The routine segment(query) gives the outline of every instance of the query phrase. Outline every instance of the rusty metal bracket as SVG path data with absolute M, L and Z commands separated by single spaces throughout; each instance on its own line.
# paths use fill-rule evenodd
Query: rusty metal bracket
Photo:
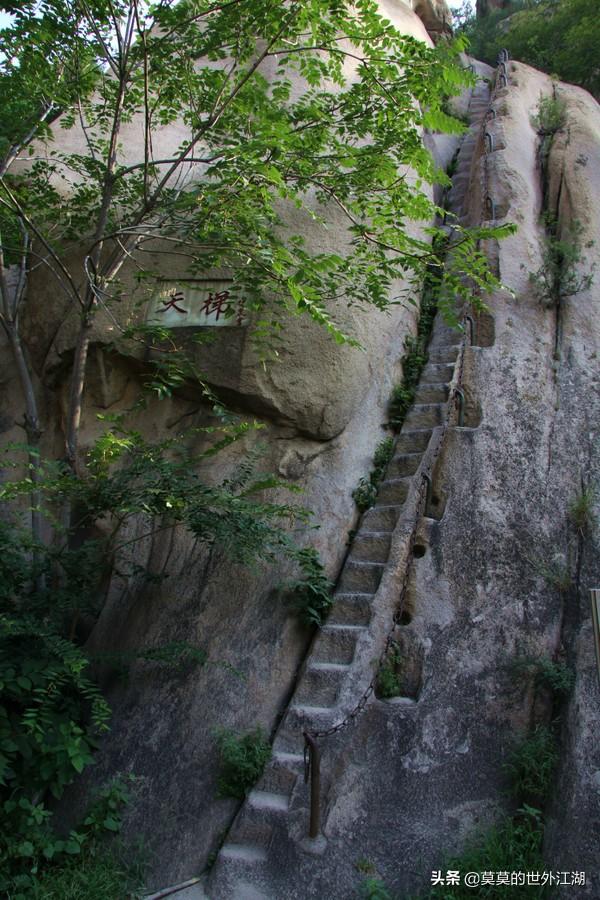
M 490 118 L 496 119 L 497 115 L 495 108 L 491 107 L 489 107 L 485 115 L 485 118 L 492 117 Z
M 495 221 L 496 217 L 496 209 L 494 200 L 488 194 L 485 199 L 485 208 L 486 212 L 489 212 L 491 221 Z
M 310 810 L 309 837 L 313 839 L 318 837 L 320 830 L 320 752 L 315 738 L 309 731 L 304 731 L 303 734 L 305 742 L 304 753 L 304 782 L 307 784 L 310 776 Z
M 504 83 L 499 85 L 501 87 L 507 87 L 508 85 L 508 78 L 506 74 L 501 73 L 498 77 L 498 79 L 499 83 L 502 79 Z
M 469 315 L 464 316 L 465 321 L 469 323 L 469 332 L 470 330 L 469 338 L 469 342 L 473 347 L 475 338 L 475 323 L 473 317 Z
M 457 403 L 458 409 L 458 427 L 464 427 L 465 398 L 464 393 L 460 388 L 455 388 L 455 398 Z
M 484 136 L 487 143 L 487 152 L 494 152 L 494 135 L 487 131 L 486 131 Z
M 426 473 L 423 473 L 423 479 L 426 483 L 425 511 L 425 515 L 430 505 L 431 501 L 432 491 L 432 480 L 430 475 Z

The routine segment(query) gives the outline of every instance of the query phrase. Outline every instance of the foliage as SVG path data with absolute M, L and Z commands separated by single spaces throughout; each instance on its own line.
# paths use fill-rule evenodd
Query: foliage
M 575 681 L 575 673 L 567 664 L 556 662 L 547 657 L 523 656 L 515 660 L 512 667 L 516 674 L 530 674 L 534 676 L 536 686 L 548 688 L 557 700 L 561 699 L 566 696 L 572 691 Z
M 300 568 L 303 577 L 299 579 L 289 582 L 287 586 L 292 591 L 292 602 L 298 613 L 300 618 L 305 624 L 322 626 L 333 603 L 332 589 L 334 584 L 325 576 L 324 568 L 315 549 L 311 547 L 296 550 L 294 557 Z
M 379 487 L 384 477 L 394 452 L 394 441 L 389 436 L 378 444 L 375 451 L 372 470 L 368 478 L 361 478 L 357 487 L 352 494 L 359 511 L 363 512 L 373 506 L 376 500 Z
M 590 531 L 594 526 L 596 522 L 596 517 L 594 509 L 597 498 L 597 492 L 595 486 L 583 486 L 577 495 L 569 505 L 568 510 L 568 515 L 570 520 L 580 533 L 584 534 Z
M 457 870 L 462 873 L 492 871 L 543 871 L 545 867 L 542 853 L 543 841 L 543 825 L 539 811 L 524 804 L 514 819 L 507 818 L 482 835 L 473 835 L 472 842 L 460 855 L 446 860 L 443 865 L 443 870 Z M 435 886 L 426 896 L 432 900 L 466 900 L 475 894 L 480 897 L 503 900 L 507 895 L 506 886 L 480 884 L 475 890 L 464 885 L 452 886 Z M 510 886 L 510 897 L 539 900 L 550 895 L 551 889 L 547 886 Z
M 391 648 L 381 665 L 378 673 L 377 682 L 377 690 L 378 696 L 385 699 L 401 695 L 402 691 L 401 671 L 402 659 L 399 646 L 396 642 L 392 642 Z
M 17 900 L 21 896 L 30 900 L 117 900 L 141 898 L 143 894 L 141 878 L 136 869 L 132 867 L 130 855 L 124 852 L 117 852 L 114 847 L 108 848 L 100 843 L 96 842 L 84 847 L 78 857 L 66 858 L 60 863 L 46 870 L 38 883 L 33 883 L 26 894 L 18 892 L 10 895 L 12 900 Z
M 365 898 L 365 900 L 392 900 L 392 896 L 387 889 L 384 883 L 378 879 L 374 878 L 366 878 L 361 885 L 361 896 Z
M 114 847 L 107 848 L 102 841 L 104 835 L 117 833 L 121 826 L 120 810 L 130 797 L 123 781 L 115 781 L 102 790 L 90 807 L 83 821 L 66 836 L 57 834 L 52 827 L 52 814 L 39 799 L 27 800 L 18 789 L 8 800 L 3 801 L 3 823 L 7 826 L 0 840 L 0 889 L 15 900 L 21 897 L 41 897 L 56 896 L 62 898 L 61 889 L 66 891 L 69 884 L 82 889 L 90 870 L 94 871 L 98 866 L 98 875 L 109 880 L 125 867 L 117 865 Z M 129 874 L 124 883 L 128 883 L 131 870 L 128 864 Z M 65 898 L 73 896 L 67 892 Z
M 271 747 L 262 729 L 258 727 L 240 736 L 228 729 L 219 729 L 216 733 L 220 755 L 220 766 L 218 780 L 218 792 L 220 797 L 231 797 L 242 800 L 263 772 L 265 766 L 271 757 Z
M 565 99 L 555 93 L 545 96 L 541 94 L 538 103 L 536 112 L 532 119 L 532 124 L 538 133 L 542 135 L 552 135 L 564 128 L 567 122 L 567 105 Z
M 598 98 L 600 94 L 600 74 L 597 64 L 597 48 L 600 43 L 600 27 L 596 0 L 515 0 L 506 8 L 477 20 L 472 11 L 463 18 L 461 30 L 470 40 L 472 55 L 493 65 L 501 48 L 506 47 L 512 57 L 566 81 L 582 86 Z
M 555 735 L 550 728 L 543 726 L 538 726 L 534 731 L 513 749 L 508 760 L 505 764 L 505 768 L 511 778 L 512 790 L 517 797 L 523 797 L 537 803 L 542 802 L 547 799 L 552 783 L 553 776 L 558 759 Z

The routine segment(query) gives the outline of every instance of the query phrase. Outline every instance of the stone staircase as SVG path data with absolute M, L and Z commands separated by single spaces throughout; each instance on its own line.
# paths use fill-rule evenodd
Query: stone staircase
M 409 531 L 402 529 L 403 510 L 410 500 L 416 511 L 416 498 L 423 479 L 424 457 L 432 454 L 431 435 L 440 433 L 445 419 L 460 348 L 460 336 L 437 316 L 428 350 L 428 361 L 422 373 L 414 401 L 395 444 L 395 452 L 379 490 L 375 505 L 364 513 L 336 587 L 333 606 L 326 624 L 318 631 L 298 679 L 296 690 L 274 738 L 272 758 L 260 780 L 248 795 L 232 825 L 211 873 L 206 892 L 212 900 L 282 900 L 271 878 L 276 863 L 277 869 L 294 864 L 290 845 L 300 842 L 300 832 L 293 824 L 293 809 L 302 806 L 304 835 L 307 827 L 306 788 L 303 783 L 304 749 L 303 730 L 322 731 L 342 721 L 355 706 L 373 677 L 373 662 L 381 657 L 396 608 L 388 606 L 382 613 L 382 579 L 402 558 L 408 566 Z M 472 124 L 461 145 L 455 178 L 448 197 L 449 210 L 460 218 L 475 148 L 490 98 L 488 86 L 481 82 L 472 94 L 469 108 Z

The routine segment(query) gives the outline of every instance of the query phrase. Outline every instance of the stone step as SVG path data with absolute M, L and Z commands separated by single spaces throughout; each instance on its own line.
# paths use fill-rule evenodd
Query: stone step
M 371 601 L 373 595 L 335 593 L 334 602 L 327 621 L 327 625 L 353 625 L 366 627 L 370 622 L 372 615 Z M 348 665 L 348 663 L 333 662 L 326 661 L 323 665 Z
M 396 444 L 396 452 L 401 453 L 424 452 L 428 446 L 432 431 L 431 429 L 422 429 L 412 430 L 403 428 Z
M 253 847 L 264 852 L 268 850 L 273 834 L 273 822 L 268 821 L 262 814 L 245 803 L 240 810 L 231 826 L 228 835 L 228 842 L 225 847 L 232 845 L 239 846 Z
M 429 362 L 439 363 L 442 362 L 448 363 L 455 362 L 460 348 L 460 344 L 443 345 L 432 347 L 428 355 L 429 357 Z
M 266 851 L 259 847 L 249 844 L 228 843 L 224 844 L 220 851 L 220 856 L 226 859 L 232 859 L 240 862 L 251 863 L 264 862 L 267 857 Z
M 334 706 L 338 698 L 341 686 L 349 667 L 343 665 L 339 668 L 320 668 L 318 662 L 315 667 L 309 664 L 302 677 L 294 696 L 294 702 L 301 704 L 307 703 L 311 705 L 322 707 Z
M 321 629 L 313 646 L 311 661 L 320 662 L 336 663 L 350 666 L 353 660 L 357 641 L 365 629 L 362 625 L 352 625 L 345 623 L 336 623 L 329 620 Z
M 387 474 L 392 477 L 404 477 L 411 476 L 417 471 L 423 455 L 422 453 L 406 453 L 402 454 L 396 454 L 389 463 Z
M 354 559 L 365 561 L 384 563 L 388 560 L 390 547 L 391 537 L 389 532 L 371 532 L 361 529 L 354 539 L 351 552 Z
M 288 708 L 283 724 L 278 731 L 272 749 L 278 754 L 282 753 L 298 755 L 303 755 L 305 744 L 303 730 L 325 730 L 337 721 L 335 708 L 304 705 L 298 705 L 294 704 Z
M 440 382 L 439 384 L 420 384 L 417 389 L 415 396 L 415 400 L 420 403 L 446 403 L 448 395 L 448 385 Z
M 447 383 L 451 381 L 455 367 L 449 364 L 427 363 L 423 370 L 421 377 L 421 383 L 427 384 L 444 382 Z
M 377 498 L 379 503 L 386 504 L 402 504 L 406 499 L 410 484 L 410 478 L 388 478 L 382 482 L 379 489 Z M 429 424 L 417 422 L 413 424 Z
M 360 561 L 349 557 L 342 572 L 339 584 L 340 592 L 349 593 L 357 592 L 362 593 L 375 593 L 379 585 L 385 566 L 381 563 L 375 563 Z
M 370 531 L 384 532 L 385 531 L 391 533 L 394 529 L 398 519 L 401 507 L 398 505 L 389 505 L 377 504 L 364 513 L 361 522 L 361 530 L 364 528 Z
M 253 789 L 247 796 L 247 803 L 251 808 L 269 813 L 277 813 L 275 814 L 287 813 L 289 806 L 289 795 L 277 793 L 269 791 Z
M 444 404 L 417 404 L 413 405 L 406 418 L 405 423 L 408 428 L 424 427 L 435 427 L 443 422 L 445 410 Z
M 298 775 L 298 770 L 294 763 L 290 764 L 280 759 L 277 755 L 273 755 L 266 767 L 262 775 L 255 785 L 255 790 L 289 796 L 292 792 Z

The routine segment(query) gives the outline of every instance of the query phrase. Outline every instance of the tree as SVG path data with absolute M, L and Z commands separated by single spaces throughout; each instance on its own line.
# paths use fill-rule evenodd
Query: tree
M 157 232 L 173 253 L 188 253 L 191 273 L 230 268 L 251 309 L 262 309 L 268 294 L 278 311 L 302 310 L 324 325 L 339 342 L 346 339 L 328 315 L 328 301 L 340 295 L 386 308 L 391 280 L 408 270 L 420 277 L 431 256 L 430 245 L 407 235 L 406 221 L 430 216 L 433 208 L 402 173 L 410 165 L 422 180 L 434 179 L 434 167 L 421 142 L 418 128 L 429 125 L 453 127 L 441 109 L 442 97 L 465 81 L 447 49 L 435 52 L 398 32 L 378 14 L 374 1 L 269 4 L 261 0 L 163 2 L 147 10 L 135 0 L 99 1 L 42 5 L 42 17 L 32 21 L 33 4 L 21 4 L 16 25 L 5 38 L 10 49 L 3 62 L 5 91 L 13 101 L 22 92 L 23 62 L 28 55 L 44 61 L 30 71 L 25 89 L 33 125 L 20 128 L 10 141 L 3 169 L 0 200 L 6 219 L 4 253 L 19 257 L 23 276 L 31 259 L 31 246 L 79 311 L 81 326 L 73 364 L 65 440 L 66 457 L 74 471 L 90 331 L 97 308 L 119 301 L 119 274 L 125 263 L 138 265 L 141 277 L 152 278 L 141 260 Z M 283 237 L 280 204 L 294 204 L 316 216 L 308 195 L 315 194 L 317 210 L 331 202 L 345 213 L 354 243 L 347 255 L 309 253 L 298 236 Z M 85 152 L 64 152 L 60 140 L 43 151 L 38 138 L 48 137 L 47 121 L 61 110 L 60 129 L 77 129 L 85 141 Z M 157 134 L 176 121 L 184 124 L 187 138 L 158 160 L 152 151 Z M 139 127 L 139 155 L 129 160 L 122 144 L 124 127 L 132 121 Z M 21 297 L 4 289 L 4 320 L 11 329 Z M 30 168 L 5 169 L 26 147 L 33 154 Z M 65 259 L 77 243 L 77 266 Z M 293 80 L 300 79 L 303 90 L 293 97 Z M 61 53 L 67 32 L 75 37 Z M 346 77 L 349 63 L 356 76 Z
M 500 49 L 506 47 L 513 58 L 527 63 L 561 79 L 583 87 L 596 97 L 600 97 L 600 74 L 597 63 L 597 50 L 600 40 L 600 27 L 595 0 L 513 0 L 506 9 L 488 14 L 484 19 L 478 20 L 473 15 L 464 17 L 460 24 L 471 43 L 471 53 L 493 65 Z M 508 28 L 500 24 L 508 19 Z

